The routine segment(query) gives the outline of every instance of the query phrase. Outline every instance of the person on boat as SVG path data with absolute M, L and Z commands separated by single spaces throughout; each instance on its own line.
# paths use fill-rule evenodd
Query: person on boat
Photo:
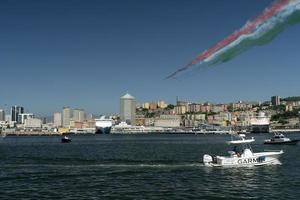
M 237 146 L 234 146 L 233 149 L 234 152 L 237 153 Z
M 237 151 L 237 146 L 235 146 L 233 147 L 233 151 L 239 158 L 240 156 L 240 154 L 238 150 Z

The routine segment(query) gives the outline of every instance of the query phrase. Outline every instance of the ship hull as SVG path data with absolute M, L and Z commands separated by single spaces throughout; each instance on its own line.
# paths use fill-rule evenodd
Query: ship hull
M 111 130 L 111 127 L 96 127 L 96 131 L 95 134 L 110 134 Z
M 298 140 L 293 140 L 289 141 L 265 141 L 264 144 L 277 145 L 281 145 L 279 144 L 284 145 L 295 145 L 300 141 Z

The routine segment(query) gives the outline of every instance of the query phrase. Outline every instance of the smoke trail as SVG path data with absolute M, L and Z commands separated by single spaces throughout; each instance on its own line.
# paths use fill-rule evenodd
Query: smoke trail
M 179 74 L 191 68 L 205 64 L 210 65 L 215 65 L 221 63 L 226 62 L 232 59 L 243 52 L 255 46 L 264 45 L 272 41 L 275 37 L 289 26 L 300 22 L 300 0 L 277 0 L 260 15 L 248 22 L 239 30 L 235 32 L 212 47 L 200 54 L 195 58 L 187 65 L 179 69 L 167 77 L 167 79 L 176 77 Z

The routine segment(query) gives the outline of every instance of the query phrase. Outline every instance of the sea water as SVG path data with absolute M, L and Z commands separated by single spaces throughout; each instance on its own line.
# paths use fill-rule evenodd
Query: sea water
M 217 168 L 205 167 L 202 162 L 202 158 L 205 153 L 220 155 L 227 155 L 227 151 L 232 148 L 224 142 L 231 139 L 229 135 L 169 135 L 165 134 L 145 135 L 105 135 L 71 136 L 73 142 L 66 144 L 60 143 L 60 137 L 7 137 L 0 142 L 0 199 L 147 199 L 277 199 L 300 199 L 300 145 L 278 146 L 263 145 L 263 140 L 272 135 L 265 134 L 255 135 L 256 141 L 252 146 L 254 151 L 273 150 L 283 149 L 285 153 L 279 158 L 283 165 L 239 168 Z M 289 134 L 291 138 L 300 138 L 300 134 Z

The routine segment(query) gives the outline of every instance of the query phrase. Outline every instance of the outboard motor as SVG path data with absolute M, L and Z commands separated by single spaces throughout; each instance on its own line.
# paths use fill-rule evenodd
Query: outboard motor
M 213 160 L 212 156 L 211 156 L 207 154 L 206 153 L 203 157 L 203 161 L 204 165 L 208 165 L 213 162 Z

